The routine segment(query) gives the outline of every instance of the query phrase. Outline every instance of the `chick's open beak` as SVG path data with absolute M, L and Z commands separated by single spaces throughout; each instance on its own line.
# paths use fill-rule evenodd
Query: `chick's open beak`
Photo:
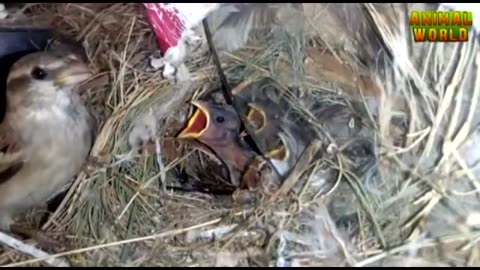
M 193 114 L 189 119 L 187 125 L 176 137 L 182 139 L 191 138 L 199 138 L 207 129 L 209 125 L 209 119 L 208 106 L 205 102 L 197 101 L 193 101 L 190 103 L 196 107 L 196 109 Z
M 267 118 L 264 110 L 257 106 L 253 103 L 249 103 L 248 106 L 249 110 L 248 110 L 246 118 L 249 123 L 254 129 L 254 133 L 258 133 L 262 131 L 266 125 L 267 121 Z M 244 137 L 248 135 L 247 134 L 245 130 L 240 133 L 240 137 Z
M 93 76 L 93 74 L 86 64 L 82 63 L 72 63 L 71 65 L 59 74 L 56 80 L 56 84 L 60 86 L 64 86 L 77 84 L 82 82 L 88 79 Z
M 285 161 L 290 158 L 291 150 L 288 146 L 287 140 L 284 134 L 280 133 L 279 135 L 281 143 L 275 148 L 269 151 L 266 155 L 268 157 L 272 159 L 281 161 Z
M 252 103 L 249 103 L 248 105 L 250 109 L 247 115 L 247 119 L 250 123 L 255 129 L 255 133 L 257 133 L 261 131 L 266 125 L 267 119 L 266 120 L 266 115 L 263 109 L 259 108 L 259 107 Z
M 268 152 L 266 156 L 272 159 L 283 161 L 287 159 L 288 155 L 288 151 L 284 145 L 279 146 L 279 147 Z

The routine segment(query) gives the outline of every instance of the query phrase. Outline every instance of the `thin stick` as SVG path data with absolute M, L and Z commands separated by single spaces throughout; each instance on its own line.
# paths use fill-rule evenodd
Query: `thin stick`
M 63 259 L 49 258 L 47 257 L 52 256 L 47 253 L 38 249 L 33 246 L 27 245 L 21 241 L 18 240 L 7 234 L 0 232 L 0 242 L 22 253 L 27 254 L 38 259 L 46 257 L 45 262 L 51 266 L 58 267 L 70 267 L 69 263 Z

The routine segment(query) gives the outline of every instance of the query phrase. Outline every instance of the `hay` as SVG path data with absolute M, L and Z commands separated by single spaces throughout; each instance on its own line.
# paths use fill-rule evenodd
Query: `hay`
M 148 71 L 147 59 L 156 49 L 154 38 L 138 4 L 31 4 L 25 10 L 26 22 L 44 23 L 83 42 L 94 70 L 109 77 L 109 86 L 89 88 L 83 96 L 102 124 L 92 155 L 98 159 L 100 165 L 92 170 L 81 172 L 61 205 L 43 227 L 49 230 L 66 232 L 72 248 L 53 257 L 66 257 L 73 266 L 295 266 L 397 265 L 401 263 L 418 266 L 449 265 L 478 265 L 478 199 L 476 194 L 479 171 L 474 169 L 478 141 L 476 116 L 479 87 L 478 64 L 480 60 L 478 44 L 443 44 L 409 47 L 406 42 L 399 42 L 398 37 L 405 37 L 397 23 L 388 22 L 390 12 L 403 16 L 399 7 L 365 5 L 380 36 L 394 57 L 394 63 L 385 61 L 384 72 L 364 68 L 354 45 L 344 50 L 321 36 L 309 41 L 303 36 L 275 35 L 253 39 L 247 48 L 235 53 L 224 53 L 222 60 L 227 76 L 233 84 L 263 76 L 272 76 L 284 84 L 293 112 L 308 120 L 314 130 L 321 134 L 326 147 L 322 156 L 311 164 L 287 195 L 248 206 L 236 206 L 229 196 L 190 192 L 171 192 L 166 186 L 181 186 L 172 168 L 179 163 L 211 187 L 222 185 L 213 173 L 203 172 L 212 162 L 203 154 L 180 147 L 166 139 L 182 125 L 188 110 L 185 101 L 218 87 L 215 70 L 204 48 L 196 52 L 188 64 L 192 74 L 192 85 L 189 89 L 172 88 L 161 76 L 161 71 Z M 322 133 L 325 121 L 315 113 L 315 108 L 334 104 L 341 105 L 347 115 L 355 111 L 362 123 L 348 121 L 348 126 L 364 125 L 363 139 L 375 146 L 372 153 L 366 154 L 355 148 L 340 152 L 345 146 L 334 142 L 335 138 Z M 170 108 L 152 114 L 160 120 L 157 124 L 163 158 L 161 162 L 147 151 L 137 156 L 128 144 L 131 128 L 151 107 Z M 42 263 L 7 249 L 0 257 L 1 265 L 37 265 Z M 311 17 L 309 26 L 321 25 L 321 18 Z M 164 183 L 159 183 L 165 173 Z

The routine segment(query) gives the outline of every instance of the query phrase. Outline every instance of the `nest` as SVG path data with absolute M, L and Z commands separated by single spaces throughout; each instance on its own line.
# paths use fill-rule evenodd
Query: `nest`
M 480 51 L 474 39 L 464 44 L 429 44 L 409 46 L 400 26 L 388 21 L 391 11 L 402 17 L 399 7 L 364 5 L 371 18 L 369 23 L 392 54 L 394 61 L 384 60 L 382 73 L 364 63 L 352 47 L 341 48 L 317 37 L 306 40 L 303 36 L 273 36 L 253 38 L 246 48 L 234 53 L 222 53 L 222 65 L 232 85 L 264 76 L 275 78 L 288 89 L 292 110 L 307 118 L 310 109 L 318 105 L 341 104 L 348 115 L 356 115 L 370 132 L 364 137 L 372 145 L 371 152 L 334 150 L 340 146 L 322 137 L 324 155 L 309 162 L 304 169 L 288 179 L 289 187 L 282 196 L 264 198 L 254 205 L 240 206 L 233 203 L 230 195 L 193 191 L 172 191 L 172 187 L 184 187 L 174 166 L 182 164 L 199 180 L 189 186 L 226 187 L 209 168 L 218 167 L 202 153 L 172 142 L 168 138 L 182 126 L 189 109 L 187 102 L 219 87 L 216 71 L 205 46 L 194 52 L 187 65 L 192 74 L 192 84 L 184 91 L 171 86 L 158 71 L 148 70 L 148 56 L 157 50 L 155 39 L 139 4 L 32 4 L 23 9 L 26 23 L 44 24 L 83 43 L 93 69 L 109 83 L 104 86 L 93 86 L 83 93 L 83 98 L 102 124 L 92 154 L 99 162 L 95 168 L 81 172 L 58 208 L 42 226 L 49 231 L 65 233 L 72 246 L 54 256 L 67 258 L 74 266 L 357 266 L 389 265 L 393 266 L 478 265 L 478 198 L 477 192 L 479 174 L 473 149 L 478 146 L 478 109 Z M 160 151 L 133 153 L 129 139 L 133 126 L 153 115 L 159 128 L 154 143 Z M 41 259 L 33 259 L 8 248 L 0 257 L 1 265 L 37 265 L 46 263 Z M 321 119 L 310 119 L 312 126 L 322 127 Z M 313 29 L 320 22 L 312 20 Z

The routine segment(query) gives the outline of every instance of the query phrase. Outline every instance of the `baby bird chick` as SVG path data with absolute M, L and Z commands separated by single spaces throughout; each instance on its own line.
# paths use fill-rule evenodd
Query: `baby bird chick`
M 251 126 L 256 136 L 257 142 L 264 153 L 274 167 L 271 172 L 269 178 L 278 184 L 282 182 L 296 163 L 308 142 L 302 141 L 303 137 L 299 135 L 300 130 L 294 125 L 289 124 L 287 120 L 279 116 L 282 112 L 273 102 L 266 100 L 256 100 L 258 101 L 248 103 L 246 113 L 247 124 Z M 257 171 L 266 165 L 266 161 L 261 162 L 258 156 L 257 161 Z M 245 177 L 245 179 L 254 179 L 251 177 Z M 246 174 L 251 173 L 247 170 Z M 249 184 L 251 187 L 253 184 Z
M 264 78 L 249 84 L 245 87 L 237 88 L 233 91 L 234 99 L 240 104 L 241 112 L 245 116 L 249 130 L 255 134 L 256 143 L 274 167 L 271 176 L 278 182 L 283 180 L 287 175 L 295 164 L 305 147 L 307 143 L 302 133 L 308 133 L 306 127 L 300 128 L 297 124 L 292 122 L 289 118 L 289 106 L 278 87 L 277 83 L 273 80 L 269 78 Z M 257 156 L 257 168 L 245 173 L 253 173 L 268 164 L 263 158 Z M 240 136 L 244 138 L 247 134 L 244 131 Z M 246 179 L 254 179 L 251 177 L 246 177 Z M 253 183 L 247 185 L 251 187 Z
M 222 105 L 204 101 L 193 101 L 192 104 L 197 108 L 188 121 L 187 125 L 176 137 L 180 139 L 196 139 L 211 148 L 218 158 L 226 164 L 230 172 L 230 179 L 235 186 L 239 186 L 241 176 L 247 165 L 255 153 L 248 149 L 241 143 L 239 135 L 240 124 L 240 120 L 233 107 L 226 105 Z
M 77 94 L 72 91 L 75 86 L 89 78 L 92 74 L 87 65 L 83 61 L 80 56 L 64 50 L 56 50 L 28 54 L 16 62 L 10 70 L 7 81 L 7 108 L 4 123 L 16 137 L 21 147 L 22 158 L 13 164 L 7 174 L 0 174 L 0 229 L 4 231 L 11 231 L 15 214 L 20 214 L 35 206 L 44 203 L 66 189 L 85 163 L 94 140 L 95 120 L 88 111 Z M 35 237 L 37 233 L 32 233 L 30 237 Z

